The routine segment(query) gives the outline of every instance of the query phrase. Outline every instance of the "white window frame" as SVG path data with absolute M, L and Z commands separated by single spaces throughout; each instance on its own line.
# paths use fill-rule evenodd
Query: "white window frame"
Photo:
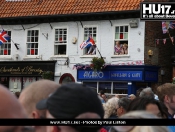
M 69 30 L 68 32 L 68 27 L 55 27 L 54 30 L 54 34 L 53 32 L 54 36 L 54 55 L 51 57 L 67 57 L 68 51 L 68 34 Z M 67 34 L 66 43 L 62 43 L 64 44 L 57 42 L 59 41 L 55 41 L 55 37 L 57 35 L 55 33 L 56 29 L 67 29 L 67 32 L 66 36 Z M 55 54 L 55 45 L 66 45 L 66 54 L 62 54 L 58 55 L 60 54 Z M 58 35 L 58 37 L 59 37 L 59 36 Z
M 83 33 L 83 41 L 84 41 L 88 40 L 85 38 L 85 28 L 96 28 L 96 40 L 94 40 L 96 45 L 98 48 L 98 26 L 96 25 L 84 25 L 83 31 L 82 35 Z M 82 53 L 81 51 L 82 56 L 79 57 L 85 58 L 83 57 L 87 58 L 91 58 L 96 57 L 98 53 L 97 48 L 96 50 L 96 54 L 92 55 L 86 55 L 85 53 L 85 49 L 82 49 Z M 94 39 L 93 36 L 91 37 Z
M 112 58 L 122 58 L 120 57 L 125 58 L 129 58 L 130 57 L 129 52 L 130 43 L 129 42 L 130 31 L 130 27 L 129 24 L 125 24 L 123 25 L 115 25 L 114 28 L 113 32 L 114 34 L 113 49 L 112 50 L 113 52 L 111 53 L 113 53 L 111 57 Z M 114 49 L 115 43 L 116 41 L 120 41 L 120 42 L 124 41 L 128 41 L 127 45 L 128 43 L 128 54 L 124 55 L 126 54 L 120 55 L 115 55 L 114 52 L 115 52 Z M 115 34 L 116 30 L 116 27 L 121 27 L 124 26 L 122 27 L 127 26 L 128 28 L 128 39 L 115 39 L 116 32 Z
M 41 34 L 40 29 L 36 28 L 32 29 L 30 29 L 26 30 L 26 36 L 25 34 L 26 38 L 26 56 L 28 58 L 36 58 L 37 60 L 37 56 L 39 59 L 39 53 L 40 39 L 41 35 L 39 34 Z M 28 46 L 27 43 L 30 43 L 27 41 L 28 35 L 28 31 L 32 31 L 30 30 L 38 30 L 38 42 L 34 42 L 37 43 L 38 43 L 38 54 L 36 55 L 27 55 Z
M 9 42 L 6 42 L 0 46 L 0 51 L 1 49 L 1 46 L 5 47 L 3 46 L 7 45 L 7 48 L 2 48 L 3 50 L 6 49 L 7 49 L 7 53 L 8 51 L 8 44 L 10 44 L 11 45 L 10 50 L 10 54 L 8 55 L 9 54 L 5 55 L 4 54 L 4 53 L 1 55 L 0 56 L 7 57 L 11 57 L 12 53 L 12 43 L 11 38 Z M 10 30 L 5 30 L 10 37 L 10 39 L 12 35 L 12 31 Z M 8 32 L 11 32 L 11 35 L 8 34 Z

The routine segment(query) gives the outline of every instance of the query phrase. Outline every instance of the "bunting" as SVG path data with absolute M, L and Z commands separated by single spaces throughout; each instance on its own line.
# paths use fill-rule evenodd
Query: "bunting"
M 144 65 L 144 61 L 142 60 L 138 60 L 136 61 L 124 62 L 113 64 L 108 64 L 104 65 L 104 69 L 106 66 L 112 66 L 125 65 Z M 88 69 L 90 68 L 90 65 L 89 64 L 85 65 L 81 64 L 76 64 L 78 65 L 74 65 L 73 68 L 74 69 L 85 69 L 83 70 Z
M 170 40 L 174 46 L 174 38 L 175 36 L 173 36 L 169 38 L 157 39 L 155 40 L 157 41 L 155 41 L 157 45 L 161 42 L 159 41 L 162 41 L 164 45 L 165 44 L 167 43 L 167 40 Z
M 163 43 L 166 44 L 166 39 L 163 39 Z

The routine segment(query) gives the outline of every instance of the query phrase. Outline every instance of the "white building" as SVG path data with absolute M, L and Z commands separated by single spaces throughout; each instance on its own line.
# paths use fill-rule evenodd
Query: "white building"
M 66 18 L 74 18 L 61 21 L 58 14 L 58 19 L 53 16 L 53 20 L 49 16 L 45 17 L 49 19 L 47 22 L 40 18 L 41 14 L 30 18 L 29 16 L 23 18 L 18 16 L 4 17 L 0 19 L 1 26 L 11 37 L 11 41 L 7 42 L 1 46 L 0 53 L 0 61 L 3 61 L 0 66 L 1 77 L 1 81 L 13 91 L 19 91 L 32 82 L 41 78 L 41 71 L 49 70 L 54 72 L 54 81 L 61 83 L 72 81 L 81 81 L 87 84 L 88 80 L 82 80 L 77 77 L 77 64 L 85 65 L 89 65 L 93 57 L 100 57 L 99 50 L 107 65 L 144 65 L 144 54 L 145 22 L 140 20 L 138 17 L 139 11 L 132 10 L 128 11 L 123 10 L 125 16 L 124 18 L 120 17 L 121 12 L 116 11 L 116 15 L 114 12 L 108 19 L 102 16 L 99 20 L 98 14 L 92 14 L 92 18 L 85 14 L 86 19 L 83 19 L 84 16 L 79 18 L 70 15 Z M 97 91 L 104 89 L 109 93 L 127 93 L 128 81 L 124 80 L 112 80 L 106 79 L 99 81 L 97 76 L 95 80 L 90 79 L 88 85 L 97 87 Z M 86 49 L 81 50 L 80 45 L 83 41 L 88 39 L 90 33 L 97 46 L 96 54 L 87 54 L 88 50 Z M 128 48 L 128 53 L 116 55 L 114 49 L 116 41 L 120 41 L 121 45 L 127 44 Z M 145 73 L 131 73 L 132 74 L 138 74 L 143 82 Z M 53 66 L 45 65 L 47 61 L 53 63 Z M 16 17 L 14 20 L 9 21 L 11 17 Z M 114 89 L 115 85 L 120 87 L 118 89 Z M 17 24 L 17 18 L 21 21 Z M 117 17 L 116 19 L 112 18 L 113 16 Z M 138 0 L 136 4 L 140 3 Z M 53 67 L 55 63 L 55 70 Z M 1 23 L 6 22 L 4 25 Z M 137 17 L 133 16 L 137 14 Z M 89 21 L 87 17 L 90 17 Z M 14 24 L 10 24 L 11 21 Z

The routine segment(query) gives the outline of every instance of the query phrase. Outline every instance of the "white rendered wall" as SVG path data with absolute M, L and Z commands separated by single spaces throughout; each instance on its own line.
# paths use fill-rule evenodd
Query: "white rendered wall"
M 65 22 L 51 23 L 53 30 L 48 23 L 41 24 L 23 25 L 25 29 L 24 31 L 21 25 L 1 25 L 6 30 L 11 30 L 11 37 L 14 42 L 19 44 L 19 50 L 16 49 L 13 43 L 12 44 L 11 56 L 0 56 L 0 62 L 5 60 L 9 61 L 16 60 L 15 54 L 19 54 L 18 60 L 22 60 L 26 61 L 33 60 L 57 60 L 55 71 L 55 81 L 59 82 L 59 76 L 65 73 L 69 73 L 73 75 L 76 81 L 76 77 L 77 70 L 72 68 L 74 65 L 79 63 L 84 64 L 90 64 L 91 59 L 95 56 L 90 57 L 90 55 L 83 56 L 82 50 L 79 47 L 83 40 L 83 34 L 84 30 L 81 25 L 81 23 L 77 21 L 78 22 Z M 106 20 L 102 21 L 90 21 L 82 22 L 83 27 L 90 26 L 97 26 L 97 46 L 101 53 L 107 63 L 114 64 L 123 63 L 140 60 L 144 61 L 144 54 L 145 22 L 140 20 L 138 28 L 130 28 L 129 23 L 130 19 L 124 19 L 122 20 L 112 20 L 112 27 L 110 21 Z M 129 25 L 128 46 L 128 56 L 122 56 L 114 57 L 114 40 L 115 26 L 122 26 L 125 25 Z M 58 56 L 54 56 L 54 29 L 60 27 L 67 27 L 68 31 L 68 36 L 67 55 L 62 57 Z M 34 29 L 39 29 L 39 55 L 32 58 L 30 56 L 26 56 L 26 44 L 27 28 Z M 69 66 L 64 65 L 67 58 L 65 57 L 69 57 L 70 62 Z M 72 40 L 73 36 L 77 38 L 77 43 L 72 45 Z M 48 34 L 48 39 L 42 34 Z M 100 57 L 98 51 L 96 56 Z

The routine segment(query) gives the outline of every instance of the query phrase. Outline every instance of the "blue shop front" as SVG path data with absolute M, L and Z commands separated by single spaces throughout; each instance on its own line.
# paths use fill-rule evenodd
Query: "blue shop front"
M 155 83 L 158 82 L 158 72 L 159 68 L 158 66 L 140 65 L 122 65 L 114 66 L 110 65 L 112 66 L 106 66 L 105 68 L 100 71 L 94 71 L 91 69 L 83 69 L 83 67 L 79 69 L 77 69 L 77 81 L 81 81 L 83 84 L 96 88 L 98 93 L 100 90 L 104 90 L 106 92 L 104 93 L 113 94 L 135 94 L 137 89 L 141 88 L 150 87 L 151 85 L 151 83 Z

